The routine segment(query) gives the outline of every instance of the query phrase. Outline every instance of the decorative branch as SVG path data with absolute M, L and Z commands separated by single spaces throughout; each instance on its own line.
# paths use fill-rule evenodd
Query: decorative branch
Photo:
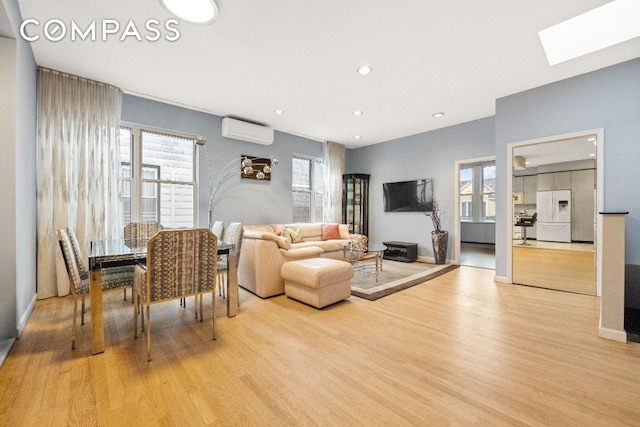
M 441 227 L 442 221 L 445 217 L 445 211 L 441 207 L 437 199 L 433 197 L 432 207 L 432 211 L 428 211 L 422 212 L 427 216 L 431 218 L 435 232 L 440 232 L 442 231 Z

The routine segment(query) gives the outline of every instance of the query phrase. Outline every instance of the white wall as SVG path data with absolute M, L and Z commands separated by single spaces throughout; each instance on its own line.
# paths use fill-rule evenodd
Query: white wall
M 200 148 L 200 157 L 199 226 L 206 227 L 207 223 L 210 188 L 209 183 L 209 169 L 214 182 L 225 165 L 243 155 L 262 157 L 276 157 L 280 163 L 272 168 L 271 181 L 261 181 L 250 179 L 241 179 L 239 175 L 234 176 L 215 194 L 213 215 L 214 219 L 228 222 L 242 222 L 246 224 L 290 222 L 292 217 L 291 178 L 291 159 L 293 154 L 303 154 L 322 158 L 322 143 L 276 131 L 273 145 L 266 146 L 221 137 L 221 117 L 125 94 L 123 101 L 122 120 L 138 124 L 204 136 L 207 142 L 206 148 L 209 154 L 210 165 L 207 164 L 207 158 L 204 148 Z
M 633 196 L 633 183 L 640 182 L 640 169 L 635 166 L 640 155 L 640 58 L 624 63 L 499 99 L 496 102 L 496 162 L 497 168 L 496 195 L 506 195 L 508 172 L 506 168 L 508 156 L 507 144 L 511 143 L 585 131 L 600 128 L 604 128 L 604 209 L 608 211 L 629 211 L 626 230 L 626 264 L 640 264 L 640 198 Z M 506 248 L 501 242 L 506 242 L 506 198 L 497 197 L 496 246 L 496 275 L 507 277 Z
M 0 135 L 2 139 L 3 154 L 0 158 L 0 202 L 3 206 L 0 210 L 0 235 L 7 244 L 3 244 L 0 249 L 0 292 L 3 296 L 0 300 L 0 335 L 3 339 L 17 337 L 16 324 L 16 254 L 15 250 L 16 222 L 16 206 L 15 202 L 16 190 L 15 138 L 16 132 L 16 105 L 15 101 L 16 83 L 15 40 L 4 38 L 0 38 L 0 91 L 3 95 L 3 100 L 0 104 Z
M 370 173 L 370 206 L 369 239 L 374 242 L 392 240 L 418 243 L 418 256 L 432 257 L 433 253 L 430 234 L 433 228 L 430 219 L 420 212 L 414 213 L 383 212 L 382 184 L 386 182 L 401 181 L 425 178 L 432 178 L 434 194 L 446 212 L 442 228 L 450 232 L 449 242 L 454 242 L 454 200 L 457 190 L 455 186 L 455 161 L 494 155 L 494 118 L 490 117 L 470 122 L 374 145 L 347 151 L 347 173 Z M 453 244 L 448 245 L 448 259 L 452 259 L 454 251 Z
M 0 231 L 3 243 L 0 250 L 0 341 L 18 337 L 35 303 L 36 291 L 36 75 L 36 67 L 30 45 L 21 39 L 0 38 L 0 91 L 2 98 L 0 105 L 0 137 L 2 144 L 3 154 L 0 158 Z M 0 4 L 0 34 L 14 35 L 22 20 L 16 0 L 9 0 Z

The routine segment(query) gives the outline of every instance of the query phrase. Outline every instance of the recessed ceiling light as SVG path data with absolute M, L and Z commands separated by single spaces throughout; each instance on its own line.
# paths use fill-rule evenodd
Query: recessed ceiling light
M 354 110 L 352 114 L 355 116 L 358 116 L 362 114 L 363 112 L 359 110 Z
M 284 114 L 284 111 L 280 109 L 276 109 L 275 111 L 274 109 L 274 113 L 278 115 L 280 115 Z
M 640 26 L 638 22 L 640 18 L 640 3 L 636 0 L 616 0 L 542 30 L 538 33 L 548 60 L 549 65 L 555 65 L 632 39 L 640 36 Z
M 443 112 L 437 112 L 432 114 L 432 117 L 437 118 L 441 117 L 445 115 Z
M 362 66 L 358 68 L 357 71 L 360 75 L 367 75 L 371 73 L 372 72 L 372 68 L 368 66 Z
M 592 157 L 595 157 L 595 154 L 593 153 L 588 156 Z
M 362 137 L 359 135 L 354 135 L 355 140 L 356 139 L 360 139 Z
M 214 0 L 192 0 L 188 1 L 180 0 L 160 0 L 160 2 L 165 9 L 176 17 L 189 22 L 197 24 L 208 24 L 214 21 L 218 18 L 219 13 L 217 5 Z

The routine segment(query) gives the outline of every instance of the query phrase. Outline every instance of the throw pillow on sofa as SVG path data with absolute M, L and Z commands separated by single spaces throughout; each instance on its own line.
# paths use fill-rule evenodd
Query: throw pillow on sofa
M 300 227 L 296 225 L 284 225 L 282 232 L 282 236 L 286 237 L 293 243 L 299 243 L 304 241 Z
M 339 239 L 341 238 L 340 232 L 338 226 L 338 224 L 323 224 L 321 228 L 322 230 L 322 240 Z
M 286 250 L 291 249 L 291 241 L 287 237 L 281 236 L 277 236 L 275 240 L 279 248 L 286 249 Z

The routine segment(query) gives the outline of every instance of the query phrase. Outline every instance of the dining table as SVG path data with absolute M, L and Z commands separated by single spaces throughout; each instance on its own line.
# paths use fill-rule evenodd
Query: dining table
M 146 262 L 147 239 L 143 240 L 101 240 L 91 241 L 89 255 L 90 286 L 91 322 L 91 350 L 94 355 L 104 352 L 105 347 L 104 332 L 102 273 L 103 268 L 131 265 Z M 224 255 L 228 256 L 227 287 L 227 296 L 226 301 L 228 317 L 233 317 L 237 315 L 238 299 L 237 258 L 234 243 L 219 241 L 217 252 L 218 256 Z

